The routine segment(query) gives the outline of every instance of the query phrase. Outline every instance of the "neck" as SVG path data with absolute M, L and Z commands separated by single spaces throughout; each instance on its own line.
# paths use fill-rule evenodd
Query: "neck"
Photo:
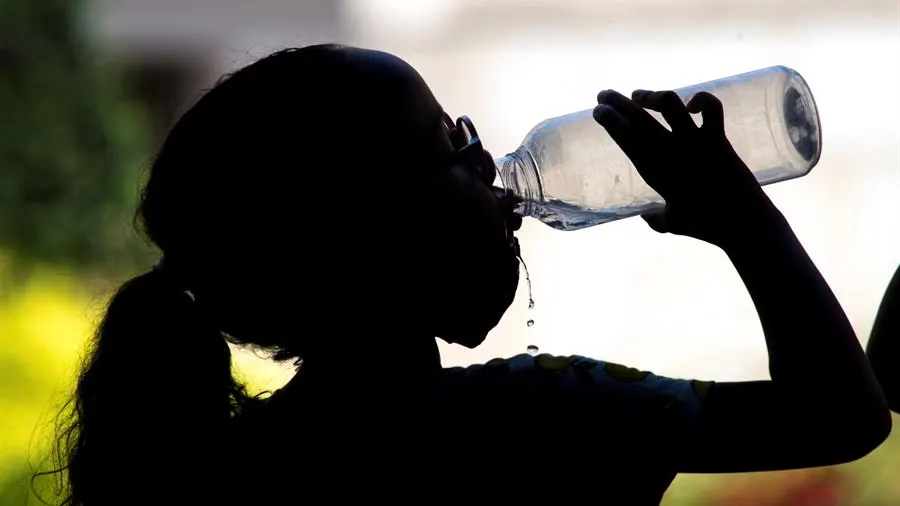
M 411 335 L 383 334 L 386 338 L 380 339 L 373 334 L 370 338 L 364 339 L 320 356 L 304 359 L 301 371 L 305 377 L 354 382 L 367 378 L 373 381 L 421 377 L 433 374 L 441 369 L 440 355 L 435 338 L 425 334 Z

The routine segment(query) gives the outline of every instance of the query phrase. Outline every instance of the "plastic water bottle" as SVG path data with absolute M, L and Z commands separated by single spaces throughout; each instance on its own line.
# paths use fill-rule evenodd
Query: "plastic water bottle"
M 530 132 L 516 151 L 496 160 L 500 184 L 523 199 L 519 211 L 559 230 L 576 230 L 640 214 L 661 208 L 665 202 L 640 176 L 631 162 L 605 130 L 593 118 L 591 109 L 543 121 Z M 698 91 L 708 91 L 723 103 L 726 135 L 736 151 L 763 185 L 800 177 L 808 173 L 818 162 L 821 152 L 821 136 L 818 112 L 811 92 L 805 81 L 795 70 L 781 65 L 675 90 L 685 103 Z M 660 114 L 649 111 L 656 119 L 663 120 Z

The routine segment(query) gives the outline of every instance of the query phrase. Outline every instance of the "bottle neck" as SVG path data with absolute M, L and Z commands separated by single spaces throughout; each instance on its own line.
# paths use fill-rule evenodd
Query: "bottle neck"
M 537 166 L 529 150 L 524 146 L 519 148 L 514 152 L 495 160 L 498 178 L 495 184 L 502 187 L 507 191 L 519 197 L 523 202 L 519 210 L 524 216 L 530 216 L 535 210 L 537 205 L 544 201 L 544 197 L 540 177 Z

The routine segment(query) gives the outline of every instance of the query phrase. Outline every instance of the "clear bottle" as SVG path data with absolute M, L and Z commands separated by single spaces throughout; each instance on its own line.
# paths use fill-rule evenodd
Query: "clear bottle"
M 559 230 L 576 230 L 636 215 L 663 207 L 664 200 L 643 181 L 631 162 L 607 133 L 593 118 L 591 109 L 543 121 L 532 130 L 516 151 L 496 160 L 500 185 L 524 199 L 519 211 Z M 768 68 L 675 90 L 686 103 L 698 91 L 709 91 L 723 103 L 727 136 L 739 156 L 743 159 L 762 186 L 806 175 L 818 162 L 821 152 L 821 136 L 818 112 L 811 92 L 805 81 L 795 70 L 782 66 Z M 652 115 L 662 121 L 661 115 L 651 111 Z

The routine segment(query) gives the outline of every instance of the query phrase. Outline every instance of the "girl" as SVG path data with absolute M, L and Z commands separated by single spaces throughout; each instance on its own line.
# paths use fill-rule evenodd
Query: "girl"
M 479 346 L 513 301 L 518 281 L 515 199 L 492 187 L 496 170 L 467 118 L 452 122 L 420 76 L 404 61 L 383 52 L 326 45 L 279 52 L 237 71 L 206 94 L 174 126 L 150 171 L 137 216 L 144 230 L 165 256 L 158 266 L 126 282 L 111 301 L 77 386 L 71 423 L 61 432 L 72 505 L 327 502 L 356 498 L 430 503 L 495 498 L 510 502 L 543 498 L 565 503 L 658 504 L 675 474 L 759 471 L 839 464 L 863 457 L 887 437 L 891 422 L 883 395 L 842 309 L 786 222 L 725 139 L 721 104 L 709 94 L 698 94 L 687 107 L 671 92 L 600 93 L 595 115 L 667 204 L 665 212 L 645 218 L 655 230 L 691 236 L 721 248 L 735 265 L 759 311 L 770 356 L 771 381 L 716 383 L 667 378 L 585 357 L 520 356 L 465 368 L 442 369 L 435 337 L 470 347 Z M 277 360 L 302 361 L 295 378 L 267 399 L 250 398 L 231 375 L 228 342 L 268 351 Z M 645 109 L 661 111 L 672 131 L 653 119 Z M 698 128 L 689 114 L 702 113 L 704 126 Z

